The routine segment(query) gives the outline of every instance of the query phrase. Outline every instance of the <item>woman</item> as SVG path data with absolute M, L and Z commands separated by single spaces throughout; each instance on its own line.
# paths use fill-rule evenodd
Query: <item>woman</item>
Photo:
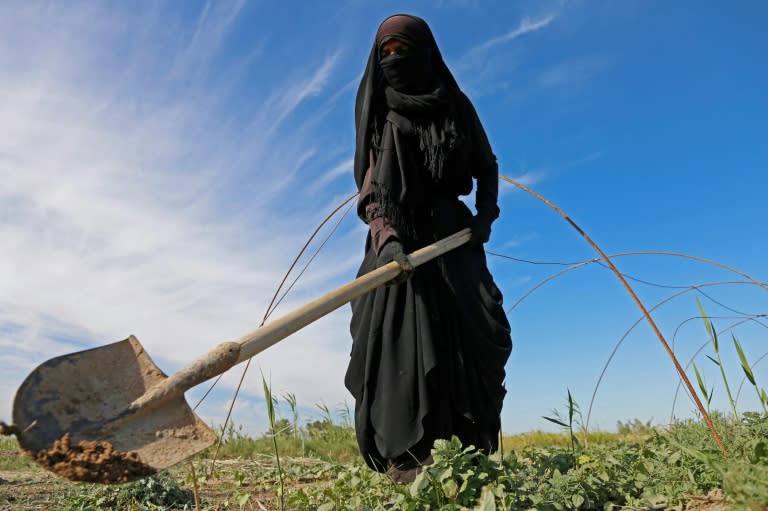
M 406 267 L 401 278 L 352 302 L 351 332 L 353 343 L 345 384 L 356 400 L 355 416 L 357 440 L 362 454 L 371 468 L 388 472 L 395 481 L 412 481 L 419 466 L 429 462 L 434 439 L 458 436 L 463 443 L 491 452 L 497 448 L 503 396 L 504 366 L 511 350 L 510 328 L 502 306 L 502 297 L 487 268 L 483 244 L 489 240 L 492 222 L 498 217 L 498 166 L 472 104 L 462 92 L 444 62 L 428 25 L 420 18 L 402 14 L 387 18 L 380 26 L 356 98 L 356 146 L 354 172 L 359 191 L 358 214 L 370 227 L 359 276 L 393 260 L 405 263 L 404 255 L 470 225 L 473 239 L 468 244 L 414 270 Z M 457 198 L 472 191 L 474 177 L 476 181 L 476 216 Z

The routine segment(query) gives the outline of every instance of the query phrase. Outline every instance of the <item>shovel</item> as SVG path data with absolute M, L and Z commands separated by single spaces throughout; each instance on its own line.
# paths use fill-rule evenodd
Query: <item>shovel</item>
M 196 385 L 223 373 L 235 365 L 249 359 L 300 329 L 341 306 L 395 278 L 401 271 L 399 264 L 393 261 L 336 289 L 232 342 L 225 342 L 169 377 L 160 370 L 134 336 L 112 344 L 54 358 L 38 366 L 21 385 L 14 399 L 13 417 L 20 446 L 45 468 L 70 480 L 114 484 L 142 478 L 169 467 L 214 444 L 218 436 L 191 410 L 184 397 L 184 392 Z M 468 242 L 470 229 L 464 230 L 418 250 L 407 257 L 414 268 Z

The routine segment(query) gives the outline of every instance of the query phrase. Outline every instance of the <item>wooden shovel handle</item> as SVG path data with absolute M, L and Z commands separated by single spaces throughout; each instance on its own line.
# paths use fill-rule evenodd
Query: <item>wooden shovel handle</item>
M 398 276 L 401 271 L 399 264 L 393 261 L 346 284 L 273 321 L 268 323 L 232 342 L 223 343 L 160 383 L 150 389 L 130 406 L 130 412 L 149 409 L 173 396 L 177 396 L 194 386 L 225 372 L 233 366 L 250 358 L 270 347 L 298 330 L 356 298 L 382 285 Z M 407 256 L 411 264 L 415 268 L 467 242 L 472 234 L 468 227 L 452 235 L 418 250 Z
M 354 280 L 273 321 L 234 341 L 241 345 L 240 355 L 237 363 L 247 360 L 307 325 L 351 301 L 397 277 L 401 271 L 399 264 L 393 261 Z M 464 244 L 470 239 L 471 232 L 468 227 L 457 233 L 417 250 L 407 257 L 414 268 Z

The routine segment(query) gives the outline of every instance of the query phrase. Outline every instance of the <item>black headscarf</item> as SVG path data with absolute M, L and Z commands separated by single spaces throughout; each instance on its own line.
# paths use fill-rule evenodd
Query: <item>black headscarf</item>
M 415 16 L 404 14 L 396 14 L 384 20 L 380 26 L 373 44 L 366 67 L 357 92 L 355 108 L 356 146 L 354 170 L 356 182 L 360 188 L 365 173 L 369 166 L 369 152 L 372 135 L 374 100 L 379 100 L 387 82 L 379 62 L 380 45 L 395 36 L 416 50 L 428 53 L 431 60 L 430 70 L 433 76 L 441 77 L 445 87 L 459 91 L 459 86 L 443 60 L 431 30 L 424 20 Z
M 375 154 L 376 164 L 370 177 L 372 200 L 381 206 L 383 214 L 397 228 L 408 232 L 408 209 L 418 205 L 423 196 L 424 180 L 430 177 L 435 183 L 451 178 L 450 174 L 457 165 L 453 154 L 467 137 L 462 131 L 474 125 L 462 118 L 465 109 L 460 108 L 461 101 L 466 99 L 461 92 L 455 79 L 445 63 L 432 33 L 425 21 L 415 16 L 404 14 L 398 14 L 388 18 L 380 25 L 357 93 L 355 109 L 356 141 L 354 173 L 358 188 L 362 188 L 365 174 L 369 167 L 371 153 Z M 412 50 L 405 55 L 392 55 L 380 59 L 381 45 L 394 38 L 400 40 Z M 413 150 L 414 138 L 418 140 L 418 151 Z

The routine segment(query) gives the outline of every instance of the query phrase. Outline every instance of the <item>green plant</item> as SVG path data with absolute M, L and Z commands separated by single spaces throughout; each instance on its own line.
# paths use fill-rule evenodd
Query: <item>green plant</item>
M 656 429 L 652 424 L 652 419 L 644 422 L 637 418 L 624 422 L 620 420 L 617 421 L 616 428 L 618 434 L 622 436 L 646 437 L 654 432 Z
M 96 511 L 117 509 L 129 511 L 166 511 L 172 509 L 191 509 L 195 502 L 191 491 L 180 488 L 175 479 L 167 472 L 161 472 L 150 477 L 120 486 L 108 486 L 85 484 L 72 485 L 70 492 L 63 493 L 60 497 L 60 510 L 65 511 Z
M 337 408 L 337 414 L 341 421 L 341 426 L 350 428 L 354 427 L 353 420 L 353 415 L 348 404 L 345 399 L 344 403 Z
M 714 349 L 715 357 L 707 356 L 719 369 L 727 396 L 733 413 L 734 419 L 738 420 L 738 414 L 735 403 L 720 355 L 720 345 L 717 332 L 699 299 L 697 297 L 697 304 L 707 332 Z
M 409 492 L 417 505 L 427 510 L 431 504 L 440 509 L 459 509 L 464 506 L 475 506 L 479 501 L 480 509 L 489 509 L 504 481 L 501 465 L 498 461 L 490 458 L 471 446 L 463 447 L 458 438 L 454 437 L 450 440 L 437 440 L 432 451 L 434 463 L 424 468 L 410 487 Z
M 586 430 L 583 429 L 583 419 L 579 405 L 573 398 L 569 390 L 567 390 L 567 424 L 561 413 L 556 409 L 552 411 L 554 417 L 543 416 L 543 418 L 562 427 L 568 432 L 570 439 L 572 452 L 576 453 L 576 448 L 580 443 L 574 432 L 574 422 L 582 428 L 583 438 L 587 440 Z
M 28 469 L 36 466 L 31 457 L 24 454 L 21 450 L 16 439 L 11 437 L 0 436 L 0 470 L 7 470 L 11 471 L 23 469 Z
M 342 466 L 332 464 L 323 468 L 325 474 L 333 477 L 328 483 L 302 487 L 293 490 L 288 497 L 288 504 L 297 510 L 306 511 L 346 511 L 379 510 L 388 509 L 390 505 L 397 496 L 396 488 L 390 480 L 384 475 L 371 470 L 358 461 L 352 465 Z
M 284 475 L 280 463 L 280 459 L 277 441 L 278 432 L 275 427 L 276 422 L 275 405 L 276 400 L 273 395 L 269 384 L 262 374 L 262 381 L 265 400 L 267 407 L 267 411 L 270 428 L 270 435 L 272 439 L 274 449 L 274 453 L 277 465 L 279 482 L 278 496 L 281 511 L 285 510 L 284 487 Z M 245 504 L 246 500 L 241 506 Z
M 288 504 L 298 511 L 319 510 L 368 510 L 387 509 L 407 511 L 445 510 L 538 509 L 555 511 L 653 507 L 663 505 L 670 507 L 683 504 L 693 495 L 705 495 L 717 488 L 723 488 L 734 505 L 743 502 L 745 506 L 768 501 L 764 484 L 768 454 L 768 419 L 763 415 L 746 411 L 741 421 L 734 423 L 718 412 L 711 416 L 717 426 L 728 433 L 724 438 L 733 457 L 727 462 L 710 440 L 708 425 L 695 421 L 680 422 L 663 429 L 651 427 L 650 422 L 628 421 L 624 437 L 614 435 L 611 442 L 585 444 L 575 452 L 569 438 L 549 436 L 560 443 L 556 446 L 531 446 L 511 451 L 506 457 L 488 456 L 470 446 L 462 446 L 457 438 L 437 441 L 432 452 L 434 463 L 425 467 L 411 486 L 394 485 L 385 477 L 359 465 L 333 467 L 339 473 L 329 485 L 289 491 Z M 573 425 L 578 421 L 574 406 Z
M 333 421 L 333 417 L 331 412 L 328 406 L 323 402 L 316 404 L 317 408 L 321 410 L 323 422 L 326 422 L 332 425 Z
M 290 408 L 292 417 L 292 433 L 294 438 L 297 439 L 299 438 L 299 428 L 298 423 L 299 419 L 297 399 L 295 394 L 288 392 L 284 392 L 283 397 L 288 404 Z
M 740 363 L 746 378 L 754 388 L 764 412 L 768 414 L 768 394 L 765 389 L 761 389 L 757 384 L 754 374 L 750 365 L 747 360 L 742 347 L 740 343 L 734 335 L 731 336 L 740 361 Z
M 190 459 L 189 463 L 190 471 L 188 479 L 192 484 L 193 488 L 193 495 L 194 499 L 195 509 L 201 509 L 201 502 L 200 498 L 198 480 L 195 469 L 194 463 Z
M 710 406 L 714 391 L 714 386 L 708 391 L 704 380 L 695 363 L 693 363 L 693 366 L 696 379 L 700 389 L 706 401 L 707 408 L 707 412 L 711 413 Z
M 670 440 L 670 443 L 695 460 L 707 470 L 716 475 L 719 485 L 732 502 L 734 510 L 753 510 L 764 509 L 768 503 L 768 487 L 765 483 L 768 479 L 768 419 L 768 415 L 762 415 L 752 412 L 746 412 L 743 418 L 731 432 L 729 439 L 734 455 L 727 461 L 710 449 L 705 448 L 675 439 Z

